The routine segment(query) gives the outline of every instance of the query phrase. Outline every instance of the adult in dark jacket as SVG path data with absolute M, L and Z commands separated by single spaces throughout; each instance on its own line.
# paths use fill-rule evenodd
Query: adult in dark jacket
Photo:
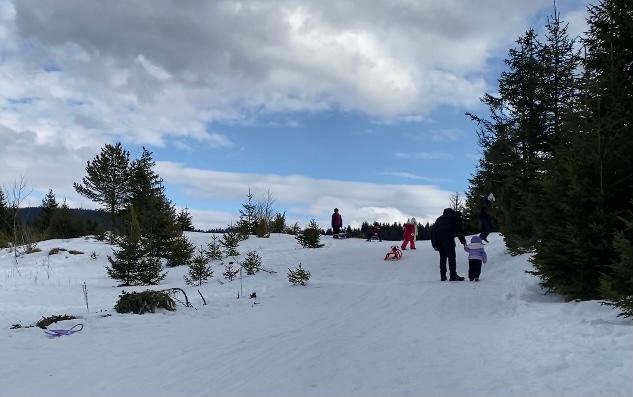
M 334 208 L 334 212 L 332 215 L 331 225 L 333 230 L 333 234 L 334 238 L 338 238 L 338 235 L 341 231 L 342 225 L 343 227 L 342 217 L 339 212 L 338 208 Z
M 455 237 L 457 237 L 462 245 L 466 245 L 466 241 L 464 235 L 462 227 L 462 221 L 459 213 L 449 208 L 443 210 L 443 215 L 438 218 L 435 222 L 432 229 L 431 242 L 434 249 L 440 253 L 440 266 L 441 280 L 446 282 L 446 264 L 448 260 L 450 275 L 449 281 L 462 281 L 465 279 L 456 273 L 456 264 Z

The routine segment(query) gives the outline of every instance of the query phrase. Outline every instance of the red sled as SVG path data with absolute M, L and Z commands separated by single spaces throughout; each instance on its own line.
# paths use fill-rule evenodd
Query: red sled
M 396 246 L 392 246 L 390 251 L 386 254 L 384 260 L 400 260 L 402 256 L 402 252 L 401 249 Z

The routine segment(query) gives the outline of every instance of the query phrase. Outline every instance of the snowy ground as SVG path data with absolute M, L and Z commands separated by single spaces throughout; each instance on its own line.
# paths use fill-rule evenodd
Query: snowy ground
M 236 299 L 240 280 L 220 285 L 222 266 L 215 266 L 214 280 L 199 289 L 210 303 L 205 307 L 195 289 L 185 288 L 196 309 L 179 306 L 177 311 L 143 315 L 119 315 L 111 309 L 121 291 L 105 272 L 110 245 L 83 239 L 46 241 L 39 245 L 44 251 L 21 258 L 18 273 L 7 250 L 0 251 L 0 396 L 305 396 L 633 396 L 633 322 L 617 318 L 615 311 L 596 302 L 566 302 L 539 292 L 535 278 L 523 272 L 530 267 L 526 257 L 509 257 L 498 235 L 488 247 L 489 263 L 482 268 L 482 282 L 439 282 L 438 258 L 427 242 L 419 242 L 417 251 L 407 251 L 399 263 L 381 260 L 391 243 L 325 239 L 323 249 L 300 249 L 291 236 L 274 235 L 269 239 L 251 238 L 240 246 L 241 253 L 254 248 L 260 251 L 265 266 L 279 272 L 244 277 L 244 293 L 257 292 L 258 300 Z M 56 339 L 47 339 L 40 328 L 9 330 L 12 323 L 32 324 L 43 315 L 66 314 L 82 315 L 82 319 L 59 323 L 50 328 L 67 328 L 81 321 L 85 326 L 83 332 Z M 286 280 L 286 267 L 294 267 L 300 262 L 313 274 L 308 287 L 292 287 Z M 162 288 L 184 285 L 185 268 L 170 269 Z M 46 255 L 53 246 L 81 250 L 86 255 Z M 462 252 L 458 254 L 458 272 L 467 276 L 467 262 Z M 84 281 L 88 286 L 90 313 L 86 311 L 81 285 Z M 197 244 L 208 241 L 209 235 L 192 233 L 187 236 Z M 88 257 L 93 250 L 100 256 L 94 261 Z M 114 316 L 100 318 L 104 311 Z

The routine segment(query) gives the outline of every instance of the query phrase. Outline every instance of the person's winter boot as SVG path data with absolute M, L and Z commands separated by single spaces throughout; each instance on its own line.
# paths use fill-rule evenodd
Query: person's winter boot
M 464 277 L 459 276 L 457 273 L 452 273 L 451 272 L 449 281 L 464 281 Z
M 441 281 L 445 281 L 447 280 L 446 273 L 444 272 L 442 273 L 441 274 Z

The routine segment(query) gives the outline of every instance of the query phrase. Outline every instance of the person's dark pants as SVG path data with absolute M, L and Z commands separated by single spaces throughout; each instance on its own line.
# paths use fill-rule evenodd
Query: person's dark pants
M 446 243 L 440 243 L 436 245 L 440 255 L 440 270 L 442 278 L 446 277 L 447 270 L 446 265 L 448 260 L 449 271 L 451 275 L 456 275 L 456 253 L 454 244 Z
M 378 238 L 380 242 L 382 241 L 380 233 L 373 232 L 369 232 L 367 235 L 367 241 L 371 241 L 372 237 L 374 237 L 374 236 Z
M 468 274 L 469 280 L 477 279 L 480 277 L 482 261 L 478 259 L 469 259 L 469 269 Z
M 338 238 L 339 237 L 338 234 L 340 233 L 341 229 L 341 227 L 333 227 L 333 236 L 334 238 Z
M 482 240 L 487 241 L 488 236 L 492 230 L 492 222 L 489 220 L 481 220 L 480 228 L 480 232 L 479 236 Z

